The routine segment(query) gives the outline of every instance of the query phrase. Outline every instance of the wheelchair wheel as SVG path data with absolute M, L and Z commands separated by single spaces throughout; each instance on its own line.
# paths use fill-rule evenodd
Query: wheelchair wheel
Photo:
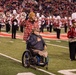
M 22 56 L 22 65 L 25 67 L 30 67 L 30 58 L 31 56 L 29 51 L 25 51 Z

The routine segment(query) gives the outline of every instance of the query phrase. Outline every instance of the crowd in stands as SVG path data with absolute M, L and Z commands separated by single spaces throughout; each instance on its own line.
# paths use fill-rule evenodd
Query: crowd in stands
M 52 30 L 56 32 L 56 35 L 57 39 L 60 39 L 61 30 L 64 26 L 64 31 L 66 34 L 69 27 L 70 31 L 70 33 L 68 35 L 69 41 L 70 53 L 70 57 L 71 61 L 76 60 L 75 58 L 76 52 L 76 44 L 75 46 L 76 41 L 76 20 L 75 21 L 73 24 L 72 21 L 72 17 L 71 18 L 72 13 L 75 13 L 75 15 L 73 15 L 74 18 L 73 19 L 76 19 L 76 5 L 76 0 L 0 0 L 0 31 L 1 33 L 1 29 L 3 25 L 6 27 L 6 32 L 9 32 L 11 28 L 12 35 L 12 39 L 16 39 L 16 31 L 18 31 L 20 27 L 20 31 L 23 32 L 24 32 L 23 40 L 27 41 L 28 38 L 31 34 L 33 29 L 34 30 L 35 28 L 40 30 L 38 31 L 33 31 L 38 33 L 38 35 L 35 34 L 35 36 L 39 36 L 35 38 L 37 38 L 36 44 L 38 40 L 38 44 L 40 42 L 41 44 L 41 40 L 40 37 L 41 37 L 38 32 L 42 32 L 42 33 L 44 32 L 44 28 L 46 28 L 48 32 L 52 33 Z M 29 18 L 30 11 L 32 13 Z M 38 47 L 40 48 L 39 46 L 41 45 L 40 43 Z M 34 17 L 34 18 L 32 17 L 33 15 Z M 70 29 L 71 27 L 73 29 Z
M 75 12 L 76 12 L 76 1 L 74 0 L 1 0 L 0 3 L 0 22 L 5 21 L 5 25 L 6 24 L 8 20 L 9 22 L 14 18 L 12 17 L 16 17 L 16 18 L 18 21 L 20 27 L 21 23 L 25 18 L 25 17 L 27 18 L 26 14 L 27 16 L 30 12 L 30 9 L 33 9 L 34 13 L 37 13 L 35 14 L 39 13 L 40 14 L 36 16 L 40 16 L 39 19 L 40 20 L 42 20 L 41 22 L 39 21 L 39 25 L 41 25 L 41 30 L 43 33 L 44 25 L 47 25 L 47 30 L 48 32 L 48 27 L 49 27 L 54 24 L 56 27 L 56 25 L 60 26 L 62 25 L 65 24 L 67 27 L 67 24 L 71 16 L 72 13 Z M 53 20 L 48 21 L 46 20 L 49 19 L 48 17 L 52 18 L 50 17 L 52 16 L 53 18 L 58 16 L 58 19 L 62 18 L 62 21 L 64 17 L 65 19 L 69 18 L 67 21 L 67 22 L 64 23 L 64 21 L 63 22 L 61 25 L 61 22 L 57 20 L 51 21 Z M 0 26 L 0 32 L 1 30 L 1 24 Z M 47 18 L 48 19 L 42 19 L 45 18 L 43 17 Z M 4 19 L 4 20 L 1 19 L 5 18 Z M 60 22 L 60 25 L 58 23 Z M 22 30 L 21 30 L 22 32 L 24 31 Z M 50 31 L 51 33 L 51 28 Z M 45 22 L 43 21 L 45 20 Z M 3 14 L 5 15 L 2 15 Z
M 6 14 L 7 10 L 8 11 L 12 12 L 12 10 L 16 9 L 18 13 L 22 12 L 23 11 L 28 13 L 30 9 L 30 8 L 34 9 L 35 12 L 39 12 L 41 14 L 45 14 L 46 16 L 50 14 L 53 15 L 58 16 L 56 15 L 60 15 L 62 17 L 69 16 L 74 12 L 76 12 L 76 1 L 74 0 L 0 0 L 0 6 Z

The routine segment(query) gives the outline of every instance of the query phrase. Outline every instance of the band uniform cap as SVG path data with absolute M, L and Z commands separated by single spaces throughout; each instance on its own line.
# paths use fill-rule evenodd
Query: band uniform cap
M 72 23 L 76 23 L 76 11 L 74 14 L 73 12 L 71 17 L 72 19 Z
M 71 14 L 73 15 L 72 16 L 71 15 L 72 19 L 76 19 L 76 12 Z

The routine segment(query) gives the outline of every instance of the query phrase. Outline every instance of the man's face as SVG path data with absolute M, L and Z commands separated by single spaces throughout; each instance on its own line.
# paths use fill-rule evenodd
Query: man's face
M 40 34 L 39 31 L 34 31 L 35 34 L 38 35 Z

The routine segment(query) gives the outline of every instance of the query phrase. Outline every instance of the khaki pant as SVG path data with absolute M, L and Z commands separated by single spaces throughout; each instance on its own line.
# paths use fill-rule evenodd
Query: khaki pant
M 39 54 L 40 56 L 47 57 L 48 56 L 48 52 L 45 50 L 42 51 L 38 50 L 34 50 L 34 52 Z

